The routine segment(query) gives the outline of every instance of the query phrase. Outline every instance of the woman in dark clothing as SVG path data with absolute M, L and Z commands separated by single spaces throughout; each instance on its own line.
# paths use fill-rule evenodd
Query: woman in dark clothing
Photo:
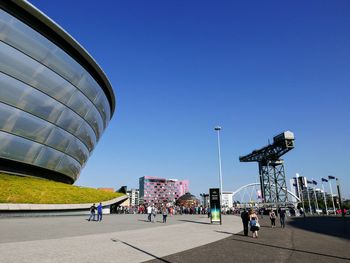
M 269 215 L 271 222 L 271 227 L 274 228 L 275 226 L 276 215 L 274 211 L 272 209 Z
M 246 209 L 245 208 L 241 214 L 242 224 L 243 222 L 244 234 L 246 236 L 248 236 L 248 227 L 249 219 L 249 215 Z

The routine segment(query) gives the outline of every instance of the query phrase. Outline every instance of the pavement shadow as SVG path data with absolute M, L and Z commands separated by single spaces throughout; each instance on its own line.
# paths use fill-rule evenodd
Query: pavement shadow
M 260 224 L 260 228 L 271 228 L 271 226 L 263 225 Z M 249 226 L 249 228 L 250 228 L 250 227 Z
M 248 237 L 244 235 L 243 232 L 238 233 L 232 235 L 245 237 Z
M 155 259 L 159 260 L 159 261 L 167 263 L 171 263 L 171 262 L 156 256 L 156 255 L 150 253 L 135 246 L 121 240 L 115 239 L 111 239 L 112 242 L 120 242 L 134 249 L 139 251 L 152 257 Z
M 180 219 L 182 220 L 177 220 L 180 221 L 187 222 L 201 224 L 210 225 L 211 223 L 206 222 L 202 222 L 189 220 Z
M 215 232 L 220 233 L 231 235 L 235 234 L 234 233 L 223 231 L 215 230 Z
M 138 219 L 138 221 L 145 222 L 151 222 L 146 219 Z
M 291 226 L 305 230 L 315 232 L 332 236 L 341 237 L 341 238 L 350 239 L 350 217 L 341 218 L 343 217 L 326 216 L 318 217 L 317 216 L 313 217 L 309 217 L 297 217 L 291 218 L 286 222 Z
M 269 247 L 274 248 L 292 251 L 293 252 L 297 252 L 304 253 L 321 256 L 332 258 L 335 258 L 345 260 L 350 260 L 350 258 L 348 257 L 344 257 L 338 256 L 322 253 L 315 252 L 304 250 L 291 248 L 274 245 L 271 244 L 261 243 L 254 241 L 244 240 L 236 238 L 233 237 L 231 240 L 239 242 L 247 243 L 252 244 L 259 246 Z M 236 233 L 235 236 L 237 235 Z

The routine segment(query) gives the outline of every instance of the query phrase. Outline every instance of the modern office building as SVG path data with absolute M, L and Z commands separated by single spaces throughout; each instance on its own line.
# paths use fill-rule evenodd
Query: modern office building
M 139 204 L 139 189 L 131 189 L 127 191 L 127 194 L 129 198 L 130 204 L 132 206 L 138 206 Z
M 72 184 L 76 181 L 89 156 L 95 147 L 112 116 L 115 108 L 115 98 L 111 85 L 103 71 L 85 49 L 57 24 L 36 8 L 26 1 L 14 0 L 0 1 L 0 170 L 20 174 L 41 177 Z
M 140 203 L 149 204 L 153 204 L 157 205 L 158 204 L 171 203 L 175 202 L 178 198 L 188 192 L 189 192 L 189 181 L 187 180 L 168 179 L 148 176 L 144 176 L 139 179 Z

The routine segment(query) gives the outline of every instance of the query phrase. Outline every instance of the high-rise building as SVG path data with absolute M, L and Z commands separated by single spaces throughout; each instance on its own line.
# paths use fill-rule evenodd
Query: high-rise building
M 144 176 L 139 179 L 140 203 L 147 204 L 153 204 L 157 205 L 171 202 L 175 202 L 178 198 L 188 192 L 189 192 L 189 181 L 187 180 L 168 179 L 149 176 Z
M 130 204 L 132 206 L 138 206 L 139 204 L 139 189 L 132 189 L 127 191 L 127 195 L 129 196 Z

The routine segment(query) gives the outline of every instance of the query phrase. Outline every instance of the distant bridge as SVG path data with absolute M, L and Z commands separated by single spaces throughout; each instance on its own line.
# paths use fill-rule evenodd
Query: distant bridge
M 233 191 L 233 201 L 239 202 L 242 204 L 255 202 L 253 203 L 262 203 L 261 199 L 259 202 L 258 197 L 258 191 L 261 191 L 260 183 L 250 183 L 240 187 L 235 191 Z M 300 201 L 299 197 L 287 189 L 287 193 L 291 196 L 295 198 L 299 203 Z

